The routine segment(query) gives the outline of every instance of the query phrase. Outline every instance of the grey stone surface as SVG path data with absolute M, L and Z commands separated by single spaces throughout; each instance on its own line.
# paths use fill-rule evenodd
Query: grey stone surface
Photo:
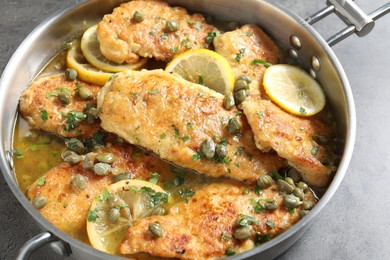
M 390 125 L 390 14 L 380 19 L 371 33 L 364 38 L 352 36 L 333 48 L 345 70 L 351 84 L 355 100 L 357 113 L 357 138 L 353 157 L 344 181 L 332 199 L 315 220 L 313 224 L 300 240 L 278 258 L 278 260 L 297 259 L 390 259 L 390 170 L 390 137 L 389 133 Z M 42 21 L 49 15 L 77 1 L 61 1 L 39 0 L 32 1 L 16 0 L 1 0 L 0 19 L 0 72 L 2 72 L 12 54 L 23 39 Z M 34 221 L 13 196 L 3 177 L 0 177 L 0 259 L 14 259 L 18 250 L 24 242 L 40 232 Z M 325 1 L 297 0 L 277 0 L 276 2 L 286 6 L 295 13 L 304 17 L 325 5 Z M 326 38 L 342 27 L 341 23 L 335 21 L 337 17 L 333 16 L 315 26 Z M 32 254 L 30 259 L 65 259 L 56 255 L 47 245 Z M 368 13 L 389 0 L 355 0 Z

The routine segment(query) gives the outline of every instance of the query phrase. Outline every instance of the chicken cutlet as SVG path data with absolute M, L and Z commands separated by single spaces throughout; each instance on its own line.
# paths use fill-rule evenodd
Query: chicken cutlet
M 253 79 L 249 86 L 250 96 L 240 105 L 253 131 L 257 147 L 263 151 L 275 150 L 281 157 L 287 159 L 290 165 L 298 169 L 306 182 L 317 187 L 322 187 L 327 184 L 334 169 L 334 152 L 319 141 L 317 137 L 330 140 L 332 136 L 332 130 L 330 126 L 323 123 L 318 117 L 304 118 L 293 115 L 281 109 L 269 100 L 262 86 L 263 76 L 266 68 L 263 63 L 275 64 L 282 60 L 282 54 L 276 44 L 260 29 L 254 25 L 245 25 L 239 29 L 222 34 L 214 39 L 215 50 L 228 60 L 236 76 L 247 75 Z M 241 54 L 239 62 L 234 58 L 236 54 Z
M 253 134 L 241 112 L 235 109 L 228 111 L 223 108 L 223 102 L 224 96 L 204 86 L 193 83 L 161 70 L 153 71 L 128 71 L 116 74 L 103 88 L 98 97 L 98 108 L 100 112 L 101 125 L 104 130 L 116 134 L 130 143 L 140 146 L 154 153 L 164 159 L 172 162 L 179 166 L 197 171 L 212 177 L 219 177 L 224 176 L 254 184 L 260 176 L 271 173 L 286 165 L 285 161 L 274 154 L 261 152 L 255 146 Z M 218 156 L 217 151 L 206 158 L 205 153 L 211 153 L 216 149 L 224 150 L 224 155 Z
M 83 162 L 73 165 L 67 163 L 63 163 L 50 170 L 42 177 L 34 182 L 27 190 L 27 197 L 32 203 L 37 196 L 44 196 L 46 199 L 46 203 L 39 211 L 48 221 L 67 234 L 84 242 L 89 242 L 85 228 L 87 215 L 92 202 L 102 191 L 102 189 L 113 183 L 115 176 L 125 172 L 128 178 L 139 178 L 147 180 L 151 177 L 151 172 L 163 172 L 170 170 L 169 165 L 152 155 L 148 155 L 133 146 L 117 144 L 111 147 L 107 147 L 90 154 L 94 157 L 101 153 L 110 153 L 114 155 L 115 160 L 112 164 L 112 171 L 117 173 L 117 175 L 111 174 L 99 176 L 92 170 L 86 169 L 82 166 Z M 86 185 L 85 189 L 79 189 L 72 185 L 72 180 L 78 175 L 83 176 L 86 181 Z
M 138 61 L 141 57 L 154 58 L 157 60 L 168 61 L 177 55 L 189 49 L 208 48 L 210 43 L 206 39 L 208 33 L 217 30 L 215 27 L 206 23 L 204 17 L 200 14 L 189 15 L 185 9 L 180 7 L 170 7 L 167 3 L 158 1 L 133 1 L 125 3 L 114 9 L 112 13 L 104 16 L 102 20 L 98 25 L 97 32 L 101 53 L 109 60 L 119 63 L 133 63 Z
M 24 91 L 20 99 L 19 107 L 21 115 L 25 118 L 31 127 L 48 132 L 56 134 L 63 137 L 78 137 L 87 138 L 92 137 L 94 133 L 101 129 L 98 122 L 96 106 L 96 96 L 101 87 L 96 85 L 77 80 L 67 80 L 63 73 L 48 76 L 44 76 L 37 79 Z M 81 88 L 90 96 L 86 99 L 81 98 L 79 92 Z M 94 105 L 96 114 L 91 114 L 91 109 Z
M 254 192 L 253 188 L 236 182 L 224 180 L 224 182 L 214 183 L 209 183 L 198 189 L 193 197 L 189 199 L 188 203 L 182 202 L 173 205 L 165 216 L 151 216 L 137 221 L 133 226 L 129 228 L 126 237 L 119 246 L 120 253 L 125 254 L 147 253 L 153 256 L 186 259 L 213 259 L 225 256 L 226 250 L 230 249 L 237 253 L 251 249 L 256 245 L 272 238 L 286 230 L 299 220 L 302 206 L 298 206 L 293 212 L 286 209 L 282 196 L 275 184 L 265 190 L 259 195 Z M 164 234 L 160 237 L 154 237 L 147 227 L 156 222 L 164 229 Z M 315 203 L 315 199 L 310 192 L 306 192 L 304 196 L 306 201 Z M 267 209 L 266 203 L 277 205 L 272 209 Z

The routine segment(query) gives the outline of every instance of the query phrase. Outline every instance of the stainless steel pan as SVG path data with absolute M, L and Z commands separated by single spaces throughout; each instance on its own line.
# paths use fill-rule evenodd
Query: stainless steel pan
M 239 1 L 225 0 L 174 0 L 169 3 L 183 6 L 193 11 L 207 13 L 223 19 L 257 24 L 266 30 L 280 45 L 291 59 L 307 69 L 322 85 L 327 95 L 329 103 L 335 114 L 341 136 L 345 141 L 342 159 L 335 177 L 316 207 L 309 214 L 290 229 L 272 240 L 252 250 L 230 258 L 239 259 L 254 257 L 268 259 L 276 257 L 294 243 L 303 234 L 315 217 L 329 201 L 343 179 L 352 155 L 355 138 L 356 123 L 354 102 L 348 80 L 341 65 L 330 47 L 351 34 L 356 33 L 360 36 L 366 35 L 374 26 L 374 21 L 386 13 L 390 11 L 390 2 L 386 5 L 369 15 L 364 14 L 351 0 L 329 0 L 325 8 L 305 20 L 295 15 L 284 8 L 273 4 L 271 0 L 243 0 Z M 114 257 L 98 251 L 70 237 L 57 229 L 47 221 L 33 208 L 17 185 L 13 170 L 12 156 L 7 152 L 12 149 L 12 134 L 16 116 L 19 96 L 44 65 L 62 48 L 63 44 L 82 32 L 90 24 L 99 19 L 123 1 L 117 0 L 90 0 L 73 6 L 54 15 L 42 23 L 29 35 L 19 47 L 9 62 L 3 73 L 0 83 L 0 162 L 1 170 L 10 188 L 23 206 L 39 224 L 44 232 L 31 239 L 20 249 L 20 253 L 17 259 L 26 259 L 33 250 L 47 243 L 51 244 L 54 250 L 63 255 L 70 255 L 78 259 L 105 259 Z M 346 29 L 326 41 L 309 25 L 316 22 L 332 12 L 336 12 L 347 25 Z

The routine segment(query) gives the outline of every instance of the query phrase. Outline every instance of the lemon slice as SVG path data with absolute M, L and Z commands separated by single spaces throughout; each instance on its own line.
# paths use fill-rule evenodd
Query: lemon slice
M 72 46 L 69 50 L 67 54 L 66 61 L 68 67 L 75 69 L 78 73 L 78 78 L 79 78 L 87 82 L 103 86 L 108 80 L 112 77 L 113 73 L 105 72 L 98 69 L 88 63 L 84 57 L 81 51 L 79 41 L 72 41 L 71 47 Z
M 93 201 L 88 214 L 87 221 L 87 233 L 92 246 L 97 249 L 112 254 L 117 253 L 119 243 L 123 240 L 129 227 L 131 227 L 136 220 L 152 215 L 159 215 L 164 213 L 163 205 L 168 202 L 168 194 L 160 187 L 150 182 L 139 180 L 123 180 L 106 187 L 98 197 Z
M 187 80 L 196 83 L 201 84 L 214 90 L 222 94 L 227 94 L 233 91 L 234 85 L 234 74 L 228 62 L 224 57 L 213 51 L 206 49 L 198 49 L 184 52 L 173 59 L 167 66 L 165 70 L 168 72 L 175 73 Z
M 285 110 L 295 115 L 304 116 L 310 116 L 319 113 L 324 108 L 326 100 L 323 90 L 316 80 L 303 70 L 293 65 L 281 64 L 273 65 L 266 69 L 263 80 L 263 85 L 269 98 Z
M 111 61 L 105 58 L 100 51 L 100 45 L 97 36 L 96 28 L 97 30 L 97 24 L 87 29 L 84 33 L 81 40 L 81 49 L 83 54 L 88 62 L 97 68 L 109 72 L 119 72 L 130 69 L 136 69 L 141 67 L 147 62 L 148 58 L 141 58 L 138 62 L 131 64 L 119 64 Z

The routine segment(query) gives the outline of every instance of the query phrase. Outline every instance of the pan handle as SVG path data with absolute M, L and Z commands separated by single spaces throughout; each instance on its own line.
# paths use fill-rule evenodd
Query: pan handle
M 70 254 L 70 249 L 69 245 L 62 241 L 57 239 L 57 238 L 50 233 L 48 232 L 43 232 L 28 240 L 20 249 L 17 256 L 16 256 L 15 260 L 27 260 L 31 254 L 32 253 L 37 249 L 49 243 L 54 251 L 59 254 L 65 256 L 69 256 Z
M 310 16 L 305 19 L 309 24 L 313 24 L 325 17 L 334 12 L 346 23 L 347 27 L 339 32 L 330 37 L 327 41 L 328 45 L 332 46 L 346 38 L 354 33 L 361 37 L 366 35 L 374 28 L 375 22 L 373 22 L 386 14 L 390 12 L 390 2 L 386 4 L 374 11 L 369 14 L 364 13 L 352 0 L 327 0 L 327 7 Z

